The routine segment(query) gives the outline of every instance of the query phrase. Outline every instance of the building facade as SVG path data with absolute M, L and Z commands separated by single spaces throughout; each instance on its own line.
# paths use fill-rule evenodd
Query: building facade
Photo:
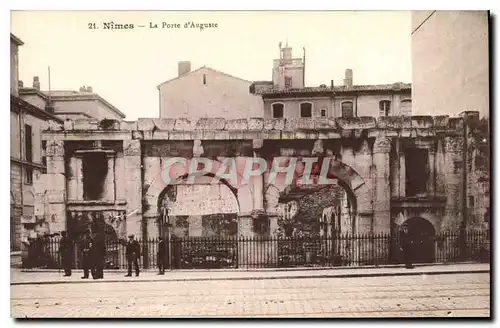
M 22 242 L 31 233 L 41 233 L 49 231 L 47 221 L 38 219 L 35 215 L 36 195 L 36 186 L 41 176 L 46 173 L 45 141 L 41 138 L 42 131 L 46 130 L 51 126 L 61 125 L 63 121 L 57 117 L 25 101 L 19 97 L 18 78 L 19 74 L 18 55 L 18 47 L 23 45 L 22 41 L 11 34 L 11 87 L 10 110 L 10 128 L 11 132 L 10 145 L 10 229 L 11 251 L 20 251 Z
M 41 91 L 39 79 L 36 75 L 33 79 L 33 83 L 31 88 L 24 87 L 20 82 L 20 97 L 24 100 L 40 108 L 46 109 L 49 112 L 64 120 L 69 119 L 73 120 L 93 118 L 98 120 L 109 119 L 121 120 L 126 117 L 121 111 L 99 95 L 93 92 L 92 86 L 82 87 L 77 91 L 58 90 L 46 91 Z
M 415 115 L 455 115 L 466 110 L 479 111 L 481 117 L 488 117 L 490 108 L 489 89 L 489 19 L 487 11 L 413 11 L 412 16 L 411 48 L 412 54 L 412 90 Z
M 191 72 L 191 66 L 189 62 L 179 62 L 179 75 L 175 78 L 158 85 L 160 109 L 160 118 L 181 118 L 185 117 L 196 118 L 207 117 L 211 118 L 216 117 L 230 119 L 256 117 L 262 117 L 262 99 L 258 96 L 249 93 L 249 86 L 253 83 L 207 67 L 202 67 Z
M 287 45 L 281 52 L 280 59 L 274 60 L 273 81 L 258 81 L 253 83 L 250 88 L 250 93 L 262 96 L 264 104 L 264 118 L 329 117 L 352 117 L 371 116 L 375 117 L 384 116 L 410 116 L 412 112 L 411 84 L 399 82 L 393 84 L 377 85 L 354 85 L 352 69 L 346 69 L 345 74 L 344 84 L 340 86 L 335 86 L 332 80 L 329 86 L 323 85 L 316 87 L 305 87 L 304 83 L 305 75 L 305 61 L 300 58 L 292 58 L 292 48 Z
M 485 216 L 489 205 L 489 185 L 484 182 L 489 170 L 477 158 L 488 156 L 482 138 L 464 138 L 464 127 L 470 130 L 470 136 L 478 136 L 480 123 L 476 113 L 465 113 L 463 117 L 356 117 L 352 118 L 240 119 L 233 120 L 215 119 L 140 119 L 136 122 L 116 122 L 114 127 L 103 127 L 93 121 L 76 121 L 62 131 L 52 129 L 44 133 L 48 151 L 48 170 L 45 178 L 54 181 L 52 196 L 45 205 L 54 221 L 49 222 L 51 231 L 67 230 L 77 236 L 98 221 L 112 240 L 122 238 L 131 233 L 142 238 L 156 237 L 169 231 L 180 237 L 213 236 L 271 236 L 291 227 L 302 227 L 306 234 L 320 233 L 319 222 L 331 216 L 332 207 L 339 209 L 338 231 L 360 233 L 395 233 L 403 222 L 407 222 L 414 229 L 431 234 L 462 229 L 484 230 L 489 227 Z M 284 176 L 279 175 L 272 181 L 269 170 L 243 184 L 238 180 L 224 179 L 212 184 L 213 173 L 226 172 L 228 160 L 234 160 L 240 177 L 242 165 L 256 156 L 287 167 L 292 158 L 316 157 L 327 158 L 326 171 L 338 180 L 331 191 L 319 190 L 317 185 L 303 186 L 285 183 Z M 182 182 L 189 178 L 186 164 L 169 166 L 174 158 L 183 158 L 190 162 L 201 160 L 211 168 L 195 176 L 194 184 L 173 184 L 165 180 L 165 172 L 169 172 L 171 181 Z M 478 206 L 472 210 L 466 208 L 471 195 Z M 319 204 L 313 211 L 301 204 Z M 168 208 L 168 221 L 161 220 L 164 210 Z M 295 202 L 302 197 L 309 197 L 308 201 Z

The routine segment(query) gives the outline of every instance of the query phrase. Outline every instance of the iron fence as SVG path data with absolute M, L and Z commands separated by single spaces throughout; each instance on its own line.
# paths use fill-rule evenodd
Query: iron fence
M 242 268 L 316 267 L 379 265 L 403 263 L 398 234 L 344 234 L 309 238 L 283 237 L 192 237 L 178 238 L 174 236 L 166 244 L 165 260 L 167 268 L 176 269 L 219 269 Z M 429 238 L 416 238 L 413 247 L 413 255 L 414 263 L 440 263 L 466 261 L 489 262 L 490 256 L 490 243 L 488 231 L 471 231 L 466 233 L 465 242 L 458 232 L 445 232 Z M 43 237 L 32 240 L 23 251 L 23 268 L 61 268 L 61 258 L 59 252 L 59 237 Z M 107 240 L 106 244 L 105 269 L 125 269 L 127 265 L 125 242 L 118 240 Z M 159 239 L 154 238 L 146 240 L 138 240 L 141 247 L 141 259 L 139 263 L 140 269 L 153 269 L 158 267 L 158 249 Z M 73 268 L 82 269 L 81 242 L 75 242 L 73 249 Z M 466 243 L 466 254 L 460 254 L 459 244 Z

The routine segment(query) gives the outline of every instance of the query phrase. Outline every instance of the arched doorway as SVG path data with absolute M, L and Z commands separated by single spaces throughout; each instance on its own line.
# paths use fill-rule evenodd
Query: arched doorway
M 435 230 L 432 224 L 428 220 L 418 217 L 414 217 L 416 218 L 411 218 L 405 221 L 408 227 L 408 231 L 410 235 L 414 242 L 413 257 L 413 263 L 430 263 L 434 262 L 434 244 Z

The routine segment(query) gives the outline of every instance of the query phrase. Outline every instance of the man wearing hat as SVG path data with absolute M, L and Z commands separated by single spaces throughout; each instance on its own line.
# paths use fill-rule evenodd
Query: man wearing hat
M 128 274 L 125 276 L 128 277 L 132 276 L 132 264 L 134 265 L 135 273 L 136 276 L 139 276 L 139 269 L 138 260 L 140 257 L 140 246 L 138 242 L 134 239 L 134 235 L 132 233 L 130 236 L 129 234 L 129 239 L 126 245 L 126 255 L 128 263 Z
M 89 277 L 89 272 L 91 269 L 94 276 L 94 272 L 93 265 L 94 267 L 93 259 L 91 251 L 93 247 L 93 239 L 92 239 L 90 230 L 87 230 L 84 237 L 82 248 L 82 263 L 84 274 L 85 275 L 81 278 L 84 279 L 88 279 Z
M 403 231 L 401 232 L 400 237 L 400 248 L 403 253 L 404 260 L 405 264 L 406 269 L 413 269 L 412 259 L 413 247 L 414 242 L 412 237 L 409 232 L 408 227 L 408 226 L 405 222 L 402 226 Z
M 159 271 L 158 275 L 164 275 L 165 272 L 167 251 L 166 244 L 163 236 L 159 237 L 160 240 L 158 246 L 157 259 Z

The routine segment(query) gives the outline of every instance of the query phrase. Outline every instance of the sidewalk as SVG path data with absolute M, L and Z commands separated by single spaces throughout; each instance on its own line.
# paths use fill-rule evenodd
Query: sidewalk
M 320 278 L 376 277 L 387 276 L 452 274 L 467 273 L 490 273 L 490 264 L 466 263 L 462 264 L 450 264 L 418 265 L 413 269 L 407 269 L 402 266 L 368 267 L 343 267 L 312 269 L 303 268 L 287 270 L 248 270 L 182 270 L 168 271 L 163 275 L 157 275 L 156 271 L 142 271 L 139 277 L 124 277 L 125 271 L 105 271 L 103 279 L 95 280 L 91 279 L 81 280 L 82 270 L 74 270 L 72 277 L 63 277 L 63 272 L 51 270 L 44 271 L 40 270 L 33 272 L 24 272 L 19 269 L 11 269 L 11 285 L 48 284 L 81 283 L 128 282 L 173 281 L 196 281 L 219 280 L 244 280 L 277 279 Z

